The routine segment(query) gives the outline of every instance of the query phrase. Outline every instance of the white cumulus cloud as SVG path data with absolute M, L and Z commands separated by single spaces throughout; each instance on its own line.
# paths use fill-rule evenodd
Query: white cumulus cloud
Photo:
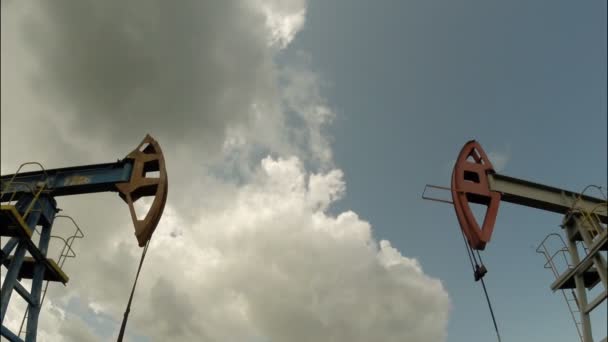
M 314 72 L 305 60 L 276 66 L 275 55 L 288 47 L 305 24 L 306 1 L 252 0 L 207 2 L 195 1 L 92 1 L 2 2 L 2 82 L 1 139 L 2 173 L 13 172 L 22 161 L 36 160 L 53 167 L 105 162 L 124 156 L 148 131 L 159 140 L 166 156 L 170 181 L 167 208 L 150 246 L 129 319 L 128 336 L 142 335 L 156 341 L 421 341 L 445 341 L 449 299 L 440 281 L 427 276 L 418 262 L 405 256 L 388 241 L 376 241 L 370 224 L 350 210 L 333 216 L 328 209 L 346 194 L 343 171 L 334 166 L 329 136 L 325 130 L 335 116 L 322 93 L 322 76 Z M 40 320 L 39 341 L 98 341 L 116 335 L 139 259 L 128 210 L 115 193 L 57 198 L 61 209 L 75 218 L 87 236 L 74 246 L 79 258 L 67 260 L 64 269 L 71 278 L 67 287 L 51 284 Z M 12 303 L 6 319 L 12 327 L 20 322 L 23 305 Z M 70 231 L 69 222 L 56 222 L 55 233 Z M 49 252 L 57 259 L 57 245 Z

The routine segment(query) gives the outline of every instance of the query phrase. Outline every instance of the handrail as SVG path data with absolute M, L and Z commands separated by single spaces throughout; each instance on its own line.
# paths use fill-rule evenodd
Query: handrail
M 550 233 L 541 242 L 536 250 L 537 253 L 544 255 L 547 261 L 544 265 L 544 268 L 550 269 L 556 278 L 556 280 L 559 276 L 559 273 L 553 259 L 561 252 L 564 258 L 569 269 L 572 267 L 565 253 L 569 251 L 563 238 L 560 234 L 556 233 Z M 583 341 L 582 334 L 580 328 L 580 324 L 577 320 L 573 308 L 565 290 L 561 289 L 560 291 L 566 303 L 578 334 L 580 340 Z M 549 256 L 549 252 L 545 244 L 550 236 L 557 236 L 561 242 L 563 247 L 557 250 L 553 255 Z M 575 295 L 572 291 L 572 295 L 578 306 L 578 302 Z M 548 264 L 551 267 L 547 267 Z
M 76 254 L 71 247 L 75 239 L 80 238 L 84 238 L 84 234 L 76 222 L 71 216 L 67 215 L 56 215 L 55 218 L 66 218 L 72 222 L 76 229 L 73 235 L 72 235 L 66 239 L 61 238 L 65 243 L 63 248 L 60 254 L 60 258 L 65 255 L 64 260 L 58 260 L 61 268 L 66 258 L 71 257 L 76 257 Z M 66 247 L 72 252 L 73 256 L 69 256 L 68 254 L 65 254 Z
M 551 269 L 552 272 L 557 279 L 559 275 L 557 267 L 554 261 L 554 259 L 561 251 L 568 268 L 572 268 L 572 266 L 568 260 L 565 254 L 568 250 L 565 242 L 561 235 L 556 233 L 550 233 L 543 239 L 537 248 L 536 252 L 545 256 L 547 262 L 542 266 L 547 269 Z M 553 236 L 558 237 L 562 244 L 561 248 L 551 255 L 549 253 L 545 244 L 549 238 Z M 551 267 L 547 267 L 548 264 Z
M 26 219 L 29 214 L 32 210 L 36 201 L 38 200 L 40 195 L 43 191 L 46 184 L 44 183 L 43 183 L 39 190 L 34 196 L 34 197 L 30 202 L 27 208 L 22 216 L 24 220 Z
M 587 227 L 591 231 L 597 235 L 601 235 L 604 229 L 605 229 L 601 223 L 599 216 L 596 212 L 600 208 L 604 208 L 604 207 L 608 208 L 608 202 L 606 203 L 600 203 L 596 205 L 589 211 L 583 209 L 578 207 L 576 208 L 573 207 L 570 211 L 571 214 L 576 213 L 580 214 L 584 222 L 588 223 Z
M 557 233 L 550 233 L 543 239 L 539 245 L 539 246 L 536 250 L 536 252 L 541 253 L 541 251 L 539 251 L 540 245 L 544 245 L 544 244 L 549 237 L 552 236 L 556 236 L 560 239 L 564 246 L 566 246 L 566 244 L 561 235 Z
M 38 165 L 41 169 L 45 176 L 45 179 L 48 178 L 48 175 L 44 167 L 41 163 L 37 162 L 25 162 L 20 165 L 17 170 L 13 175 L 9 181 L 7 187 L 11 185 L 11 184 L 17 176 L 22 168 L 27 165 Z M 2 193 L 0 193 L 0 194 L 4 194 Z
M 39 166 L 43 173 L 46 181 L 48 175 L 44 167 L 41 163 L 37 162 L 26 162 L 21 164 L 11 178 L 5 185 L 4 189 L 10 189 L 13 184 L 23 184 L 23 182 L 15 182 L 15 178 L 16 178 L 23 167 L 29 165 L 35 165 Z M 22 218 L 25 220 L 29 214 L 34 206 L 39 197 L 43 193 L 46 183 L 42 181 L 42 186 L 40 186 L 37 192 L 31 186 L 27 186 L 32 193 L 33 197 L 28 206 L 22 215 Z M 13 201 L 17 191 L 14 191 L 9 200 L 9 203 Z M 0 198 L 5 194 L 9 191 L 2 191 L 0 188 Z
M 423 192 L 421 196 L 422 199 L 451 204 L 454 204 L 454 202 L 450 200 L 446 200 L 444 199 L 425 196 L 426 194 L 427 188 L 437 189 L 442 190 L 451 191 L 452 189 L 447 187 L 434 185 L 428 184 L 426 184 L 424 188 Z
M 602 232 L 602 227 L 600 223 L 599 227 L 594 223 L 600 222 L 597 214 L 595 213 L 598 208 L 604 207 L 608 209 L 608 199 L 603 191 L 601 186 L 591 184 L 586 186 L 580 194 L 575 198 L 569 211 L 571 213 L 578 211 L 582 214 L 584 220 L 588 222 L 589 226 L 589 230 L 594 232 L 596 235 L 600 235 Z M 585 192 L 590 188 L 594 188 L 598 190 L 603 197 L 607 202 L 599 203 L 592 208 L 589 212 L 577 206 L 577 204 L 581 199 Z M 592 215 L 596 215 L 597 222 L 594 222 Z
M 567 248 L 563 248 L 556 251 L 556 252 L 551 255 L 550 260 L 549 260 L 544 264 L 544 268 L 550 268 L 546 266 L 550 263 L 553 264 L 549 267 L 553 267 L 554 265 L 552 261 L 558 253 L 562 252 L 561 253 L 569 252 Z M 568 268 L 572 268 L 573 266 L 566 260 Z
M 76 228 L 74 234 L 70 236 L 66 239 L 60 236 L 55 235 L 51 235 L 51 238 L 59 239 L 63 241 L 64 245 L 62 249 L 58 260 L 57 261 L 58 266 L 62 268 L 67 258 L 75 258 L 76 254 L 72 247 L 74 240 L 78 238 L 84 238 L 84 234 L 76 222 L 71 216 L 67 215 L 56 215 L 54 219 L 61 218 L 67 218 L 73 223 Z M 19 337 L 24 332 L 23 328 L 25 323 L 26 318 L 28 317 L 29 307 L 27 307 L 24 313 L 20 327 L 19 332 Z M 50 281 L 46 281 L 45 287 L 40 301 L 40 306 L 44 302 Z M 66 247 L 68 248 L 67 253 L 66 252 Z M 71 251 L 71 255 L 69 254 Z
M 604 199 L 608 199 L 606 195 L 603 191 L 602 188 L 604 187 L 598 185 L 590 184 L 585 187 L 581 193 L 582 196 L 587 190 L 587 189 L 592 188 L 596 188 L 604 198 Z
M 54 235 L 51 235 L 50 238 L 54 238 L 63 241 L 64 245 L 64 246 L 60 254 L 60 258 L 64 255 L 65 249 L 65 248 L 68 244 L 68 242 L 62 237 Z M 71 253 L 71 255 L 69 254 L 65 254 L 66 257 L 76 257 L 76 253 L 74 251 L 71 247 L 68 247 L 68 253 Z
M 4 188 L 7 189 L 14 184 L 20 184 L 23 186 L 27 187 L 30 192 L 31 192 L 33 196 L 35 193 L 30 183 L 24 182 L 15 181 L 11 182 L 7 182 L 10 183 Z M 15 194 L 16 196 L 17 191 L 12 191 L 12 193 L 12 194 L 8 201 L 6 201 L 10 204 L 14 199 Z M 0 199 L 4 194 L 9 193 L 11 192 L 11 191 L 5 191 L 0 193 Z

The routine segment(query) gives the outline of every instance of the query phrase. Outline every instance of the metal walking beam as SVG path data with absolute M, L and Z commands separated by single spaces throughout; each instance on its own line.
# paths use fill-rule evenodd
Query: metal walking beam
M 124 158 L 116 162 L 18 173 L 0 176 L 0 201 L 4 202 L 16 200 L 31 193 L 36 189 L 43 189 L 45 195 L 53 197 L 85 194 L 103 192 L 118 192 L 120 197 L 128 204 L 139 246 L 143 247 L 150 238 L 161 218 L 167 198 L 168 190 L 168 184 L 166 168 L 163 153 L 157 141 L 148 134 L 137 147 Z M 154 196 L 150 209 L 143 219 L 139 219 L 135 212 L 134 203 L 141 198 Z
M 450 187 L 427 185 L 422 195 L 423 199 L 453 204 L 464 237 L 468 255 L 473 268 L 475 282 L 480 280 L 485 291 L 483 277 L 487 272 L 479 251 L 484 250 L 491 237 L 501 201 L 508 202 L 564 215 L 562 227 L 567 235 L 565 240 L 558 234 L 553 233 L 549 236 L 559 236 L 563 247 L 554 253 L 549 252 L 545 245 L 546 237 L 536 251 L 546 256 L 545 268 L 550 268 L 556 278 L 550 288 L 554 291 L 561 291 L 567 304 L 581 342 L 593 342 L 590 313 L 608 298 L 608 271 L 606 259 L 601 252 L 608 250 L 608 203 L 603 192 L 604 200 L 584 194 L 589 187 L 601 188 L 592 184 L 579 193 L 503 175 L 497 173 L 487 155 L 478 142 L 473 140 L 466 143 L 460 152 L 454 166 Z M 427 188 L 450 191 L 452 199 L 434 198 L 426 195 Z M 471 204 L 478 204 L 487 206 L 483 222 L 478 222 L 472 211 Z M 564 256 L 568 266 L 565 271 L 558 270 L 553 260 L 560 253 L 571 255 L 569 260 Z M 603 285 L 603 292 L 590 292 L 598 284 Z M 486 292 L 486 297 L 494 321 L 493 310 Z M 493 321 L 499 339 L 497 324 Z M 580 319 L 576 318 L 575 312 L 579 312 Z
M 14 174 L 0 176 L 0 236 L 9 238 L 0 251 L 0 263 L 7 268 L 0 294 L 0 334 L 10 341 L 22 342 L 21 335 L 25 331 L 25 342 L 36 342 L 39 313 L 46 290 L 43 286 L 43 281 L 51 281 L 67 283 L 69 279 L 61 269 L 65 257 L 74 257 L 68 254 L 64 255 L 65 245 L 58 263 L 47 256 L 50 239 L 58 236 L 50 235 L 58 210 L 55 197 L 103 192 L 116 192 L 128 205 L 139 247 L 147 246 L 160 220 L 167 200 L 168 188 L 167 174 L 163 154 L 159 144 L 148 134 L 139 145 L 123 159 L 116 162 L 45 170 L 39 163 L 28 163 L 22 164 Z M 23 297 L 28 304 L 19 333 L 15 334 L 4 325 L 4 321 L 13 290 Z M 141 197 L 153 197 L 150 209 L 143 218 L 137 216 L 134 205 Z M 30 172 L 20 172 L 23 166 L 30 164 L 37 164 L 42 170 Z M 60 237 L 71 251 L 71 244 L 68 240 L 85 236 L 81 232 L 65 240 Z M 32 285 L 29 291 L 20 283 L 20 279 L 31 279 Z M 37 227 L 40 227 L 40 238 L 37 243 L 32 237 L 34 232 L 38 232 Z M 25 256 L 28 252 L 32 257 Z M 27 321 L 24 331 L 23 324 Z
M 582 210 L 596 216 L 603 223 L 608 223 L 608 210 L 606 200 L 528 181 L 502 175 L 496 173 L 491 162 L 477 141 L 472 140 L 466 143 L 460 152 L 453 171 L 451 188 L 452 200 L 460 226 L 467 239 L 470 246 L 476 250 L 484 250 L 486 245 L 490 240 L 498 212 L 500 201 L 504 201 L 512 203 L 558 213 L 565 214 L 574 209 Z M 487 208 L 483 222 L 479 224 L 472 212 L 470 203 L 485 205 Z
M 489 174 L 488 178 L 490 190 L 501 193 L 501 200 L 507 202 L 526 206 L 561 214 L 565 214 L 571 210 L 574 206 L 586 211 L 595 213 L 602 223 L 608 223 L 608 214 L 606 208 L 606 200 L 601 199 L 565 190 L 499 174 Z

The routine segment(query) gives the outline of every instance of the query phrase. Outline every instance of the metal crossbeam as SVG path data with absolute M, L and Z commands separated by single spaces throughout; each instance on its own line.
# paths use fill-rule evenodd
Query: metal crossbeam
M 42 210 L 34 210 L 25 220 L 28 226 L 33 229 L 38 225 L 42 225 L 39 242 L 37 246 L 28 236 L 20 236 L 17 249 L 11 259 L 2 287 L 0 314 L 0 323 L 2 327 L 2 335 L 13 341 L 22 341 L 18 337 L 4 326 L 4 321 L 13 290 L 22 296 L 28 303 L 28 312 L 29 310 L 26 339 L 26 342 L 32 342 L 36 341 L 36 336 L 38 320 L 40 309 L 41 289 L 45 271 L 47 270 L 49 263 L 46 257 L 54 217 L 47 218 L 47 220 L 43 220 Z M 23 265 L 26 249 L 30 253 L 37 262 L 34 267 L 31 291 L 28 292 L 18 281 L 20 271 Z M 52 207 L 54 212 L 55 202 L 52 198 L 45 196 L 40 197 L 35 204 L 34 202 L 35 198 L 30 195 L 20 199 L 16 206 L 18 208 L 32 207 L 30 203 L 39 208 L 47 206 Z M 12 239 L 6 244 L 11 244 Z M 48 271 L 52 272 L 55 270 L 51 269 Z
M 566 272 L 551 285 L 551 289 L 555 291 L 561 288 L 564 283 L 576 275 L 581 275 L 593 265 L 594 259 L 599 251 L 601 246 L 606 243 L 608 236 L 607 231 L 605 231 L 601 238 L 598 238 L 589 249 L 588 254 L 576 265 L 571 269 Z M 598 276 L 598 282 L 600 279 Z M 594 271 L 597 272 L 597 269 Z
M 512 203 L 531 207 L 562 214 L 568 213 L 574 205 L 585 211 L 595 213 L 599 218 L 602 223 L 608 223 L 608 213 L 606 209 L 606 200 L 601 199 L 549 186 L 515 178 L 498 174 L 488 174 L 488 179 L 491 191 L 496 191 L 502 193 L 501 200 Z
M 6 201 L 10 196 L 29 193 L 42 182 L 50 195 L 55 196 L 75 195 L 80 194 L 110 191 L 117 191 L 115 183 L 129 182 L 133 167 L 133 163 L 129 158 L 115 163 L 107 163 L 30 172 L 1 176 L 0 181 L 2 194 L 0 201 Z
M 0 325 L 0 334 L 8 339 L 9 341 L 14 342 L 23 342 L 23 340 L 9 330 L 9 329 L 2 325 L 1 327 Z
M 17 281 L 14 285 L 14 288 L 21 296 L 23 298 L 31 305 L 37 305 L 37 304 L 32 297 L 28 291 L 18 282 Z
M 604 290 L 603 292 L 599 294 L 596 298 L 589 303 L 586 308 L 585 307 L 583 313 L 587 314 L 589 313 L 599 305 L 606 299 L 608 298 L 608 294 L 607 290 Z

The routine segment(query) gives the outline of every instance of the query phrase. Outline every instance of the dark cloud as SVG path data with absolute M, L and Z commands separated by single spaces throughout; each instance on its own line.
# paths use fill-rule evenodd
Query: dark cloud
M 37 91 L 46 96 L 69 117 L 72 132 L 132 143 L 133 139 L 149 132 L 162 138 L 180 141 L 197 142 L 200 147 L 217 150 L 223 142 L 227 126 L 248 122 L 251 116 L 251 104 L 273 97 L 273 68 L 265 40 L 264 19 L 237 2 L 184 0 L 178 3 L 167 1 L 96 1 L 92 0 L 39 2 L 24 23 L 24 38 L 38 65 L 33 75 Z

